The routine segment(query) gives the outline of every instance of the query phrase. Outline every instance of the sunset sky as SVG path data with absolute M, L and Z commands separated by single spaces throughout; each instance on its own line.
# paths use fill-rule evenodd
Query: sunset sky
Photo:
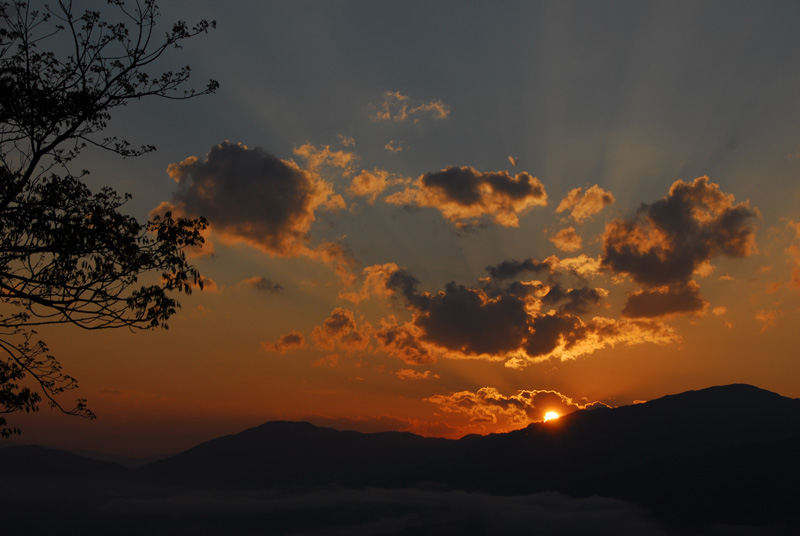
M 38 330 L 99 418 L 90 422 L 43 409 L 37 415 L 9 415 L 9 423 L 24 429 L 17 441 L 135 455 L 164 454 L 274 419 L 290 419 L 361 431 L 398 430 L 449 437 L 509 430 L 543 419 L 547 411 L 565 412 L 599 403 L 615 406 L 714 385 L 745 382 L 792 397 L 800 397 L 800 128 L 800 3 L 788 1 L 554 2 L 223 2 L 164 1 L 162 21 L 216 19 L 218 29 L 189 41 L 158 65 L 165 70 L 191 64 L 196 87 L 213 77 L 221 82 L 217 94 L 187 101 L 141 100 L 114 112 L 107 132 L 159 150 L 134 160 L 87 150 L 81 160 L 93 189 L 106 185 L 134 195 L 126 210 L 142 219 L 165 210 L 210 220 L 206 246 L 192 260 L 205 277 L 205 289 L 180 298 L 182 308 L 164 332 L 82 331 L 70 325 Z

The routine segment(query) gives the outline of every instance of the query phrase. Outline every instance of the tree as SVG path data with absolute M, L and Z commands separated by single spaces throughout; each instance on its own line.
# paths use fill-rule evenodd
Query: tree
M 129 197 L 107 187 L 93 193 L 81 180 L 89 171 L 71 172 L 71 165 L 85 148 L 94 147 L 131 158 L 156 149 L 149 144 L 134 148 L 127 140 L 102 136 L 114 108 L 145 97 L 187 99 L 214 92 L 219 85 L 212 79 L 202 90 L 184 89 L 191 75 L 189 66 L 176 71 L 154 72 L 154 63 L 167 51 L 214 27 L 216 23 L 203 20 L 192 27 L 179 20 L 160 39 L 156 24 L 160 14 L 154 0 L 137 0 L 130 6 L 123 0 L 108 0 L 110 14 L 93 11 L 76 12 L 70 0 L 36 8 L 24 1 L 0 2 L 0 413 L 36 411 L 43 400 L 67 414 L 94 417 L 81 398 L 72 409 L 63 407 L 56 396 L 77 386 L 75 379 L 63 373 L 60 364 L 36 338 L 35 326 L 66 322 L 87 330 L 126 327 L 133 330 L 163 327 L 179 306 L 173 293 L 190 293 L 193 286 L 203 287 L 198 272 L 187 260 L 185 249 L 201 245 L 205 219 L 175 218 L 169 213 L 142 223 L 121 211 Z M 20 430 L 6 427 L 6 419 L 0 416 L 0 435 L 5 437 Z

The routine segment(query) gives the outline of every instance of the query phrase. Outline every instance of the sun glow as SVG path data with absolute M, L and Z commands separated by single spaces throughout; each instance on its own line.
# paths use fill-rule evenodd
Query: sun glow
M 545 413 L 544 420 L 546 422 L 550 420 L 557 419 L 561 416 L 558 413 L 551 411 Z

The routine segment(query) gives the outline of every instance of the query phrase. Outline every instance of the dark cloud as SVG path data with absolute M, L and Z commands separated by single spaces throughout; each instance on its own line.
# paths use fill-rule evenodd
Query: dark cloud
M 650 318 L 664 316 L 683 314 L 695 314 L 705 312 L 709 303 L 701 297 L 699 286 L 693 280 L 685 285 L 639 291 L 629 296 L 622 312 L 623 316 L 635 318 L 640 317 Z
M 411 186 L 386 198 L 387 203 L 399 205 L 413 205 L 438 209 L 446 219 L 463 228 L 480 224 L 483 216 L 489 216 L 499 225 L 510 227 L 518 227 L 518 214 L 535 206 L 543 206 L 547 204 L 547 196 L 543 185 L 538 179 L 524 172 L 511 176 L 507 171 L 491 172 L 480 172 L 470 167 L 449 167 L 441 171 L 427 173 L 423 175 Z
M 384 271 L 382 280 L 391 294 L 403 297 L 408 308 L 413 312 L 411 321 L 401 326 L 387 325 L 381 335 L 393 345 L 386 351 L 410 363 L 428 362 L 438 355 L 453 358 L 479 357 L 506 361 L 506 367 L 521 368 L 532 362 L 553 358 L 568 359 L 591 353 L 606 346 L 617 344 L 637 344 L 647 342 L 667 344 L 678 340 L 671 328 L 658 322 L 636 322 L 597 317 L 585 322 L 578 316 L 596 306 L 605 298 L 607 291 L 584 286 L 569 288 L 562 286 L 552 277 L 548 285 L 539 281 L 513 282 L 503 287 L 484 280 L 481 288 L 471 288 L 450 282 L 437 294 L 419 291 L 419 281 L 405 270 L 395 267 L 395 271 L 389 274 Z M 498 270 L 503 273 L 514 272 L 519 266 L 509 266 Z M 539 266 L 530 261 L 527 266 Z
M 385 282 L 386 288 L 403 297 L 408 304 L 413 307 L 420 310 L 425 310 L 428 306 L 430 302 L 428 295 L 420 293 L 418 287 L 420 283 L 418 279 L 412 275 L 404 268 L 398 268 L 389 275 Z
M 227 242 L 245 242 L 266 252 L 285 256 L 308 253 L 309 231 L 317 210 L 343 207 L 341 196 L 334 196 L 331 186 L 315 174 L 300 168 L 292 161 L 282 160 L 258 148 L 250 149 L 243 145 L 226 142 L 212 148 L 204 160 L 192 157 L 168 167 L 168 172 L 180 185 L 170 205 L 176 212 L 194 217 L 201 216 L 207 217 L 214 232 Z
M 274 283 L 270 280 L 262 276 L 256 276 L 242 281 L 241 283 L 250 286 L 255 289 L 264 292 L 275 293 L 282 292 L 285 288 L 279 284 Z
M 602 302 L 608 293 L 603 289 L 585 286 L 577 288 L 563 288 L 558 282 L 550 285 L 548 292 L 542 298 L 544 305 L 557 306 L 559 310 L 566 313 L 578 315 L 587 313 Z
M 720 255 L 736 258 L 748 256 L 755 250 L 755 232 L 753 222 L 758 215 L 757 210 L 751 209 L 748 202 L 734 203 L 733 196 L 722 192 L 717 184 L 709 183 L 708 177 L 699 177 L 689 184 L 679 180 L 672 185 L 668 196 L 651 204 L 642 204 L 633 218 L 615 220 L 608 224 L 604 233 L 603 266 L 617 273 L 626 274 L 646 288 L 630 296 L 623 312 L 627 316 L 652 317 L 705 311 L 706 303 L 699 294 L 699 287 L 691 280 L 695 274 L 708 272 L 711 258 Z
M 577 342 L 586 338 L 587 327 L 579 317 L 566 314 L 553 313 L 535 317 L 532 321 L 530 333 L 525 343 L 524 348 L 527 355 L 532 357 L 547 356 L 560 347 L 569 350 Z
M 290 350 L 304 347 L 305 343 L 305 338 L 302 333 L 293 330 L 288 333 L 283 335 L 276 342 L 262 342 L 261 345 L 265 352 L 274 352 L 285 353 Z
M 672 186 L 668 196 L 651 204 L 642 204 L 633 218 L 615 220 L 609 223 L 604 234 L 603 265 L 615 272 L 630 275 L 635 281 L 644 285 L 655 286 L 686 283 L 702 263 L 717 255 L 724 255 L 735 258 L 749 256 L 755 249 L 755 239 L 753 221 L 759 213 L 746 202 L 734 204 L 733 197 L 722 192 L 717 184 L 709 183 L 707 177 L 701 177 L 688 184 L 679 179 Z
M 491 266 L 487 266 L 485 269 L 493 279 L 498 279 L 502 280 L 515 278 L 523 273 L 530 272 L 537 273 L 552 270 L 552 265 L 546 260 L 541 262 L 530 258 L 522 261 L 512 260 L 504 261 L 497 265 Z
M 418 311 L 414 321 L 415 325 L 423 330 L 422 339 L 439 347 L 469 355 L 487 354 L 492 355 L 503 354 L 519 347 L 525 334 L 528 315 L 523 300 L 509 295 L 490 300 L 482 291 L 448 282 L 443 291 L 434 295 L 424 294 L 416 294 L 408 303 Z

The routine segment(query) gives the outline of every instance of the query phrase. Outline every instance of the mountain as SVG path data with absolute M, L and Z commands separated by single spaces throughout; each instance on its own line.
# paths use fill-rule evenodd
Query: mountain
M 363 433 L 336 430 L 295 422 L 271 422 L 238 434 L 212 440 L 180 454 L 142 467 L 140 473 L 150 479 L 202 487 L 299 489 L 327 485 L 392 488 L 413 487 L 475 491 L 504 495 L 526 495 L 550 490 L 577 496 L 601 495 L 629 500 L 686 521 L 757 522 L 788 518 L 795 514 L 777 497 L 792 485 L 799 466 L 792 446 L 800 445 L 800 401 L 747 385 L 729 385 L 671 395 L 645 403 L 611 409 L 584 410 L 508 433 L 466 437 L 459 440 L 426 438 L 407 433 Z M 719 495 L 706 496 L 720 488 L 730 491 L 724 497 L 734 499 L 735 512 L 727 508 Z M 765 503 L 778 504 L 773 510 L 762 510 Z M 680 502 L 685 508 L 676 512 L 669 509 Z M 694 502 L 691 508 L 686 507 L 690 496 Z
M 124 477 L 129 474 L 128 470 L 116 463 L 92 459 L 64 450 L 31 445 L 12 445 L 0 448 L 0 466 L 2 466 L 2 473 L 5 478 L 19 477 L 29 479 L 104 479 Z
M 729 385 L 678 394 L 631 406 L 580 411 L 509 433 L 465 436 L 457 441 L 398 432 L 362 433 L 322 428 L 301 422 L 270 422 L 242 432 L 208 441 L 184 452 L 134 470 L 58 450 L 24 446 L 0 447 L 0 501 L 15 515 L 10 524 L 31 533 L 68 533 L 169 534 L 260 533 L 265 526 L 277 534 L 295 533 L 475 534 L 516 533 L 535 526 L 539 534 L 675 534 L 696 533 L 727 534 L 717 526 L 755 527 L 755 533 L 800 533 L 800 524 L 800 401 L 747 385 Z M 579 529 L 565 528 L 580 518 Z M 611 522 L 604 530 L 596 523 Z

